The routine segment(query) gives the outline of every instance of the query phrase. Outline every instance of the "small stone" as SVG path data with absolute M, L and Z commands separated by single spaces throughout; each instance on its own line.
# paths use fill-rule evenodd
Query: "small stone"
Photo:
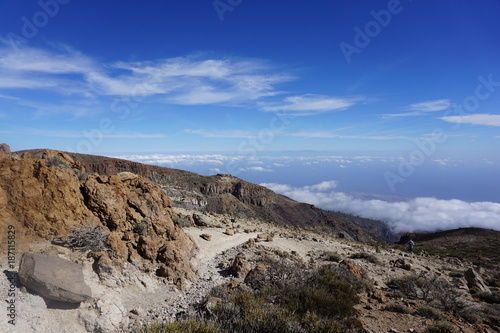
M 212 237 L 211 235 L 207 234 L 201 234 L 200 237 L 205 240 L 207 241 L 211 241 Z
M 226 229 L 224 233 L 227 235 L 232 236 L 235 234 L 234 230 L 232 229 Z

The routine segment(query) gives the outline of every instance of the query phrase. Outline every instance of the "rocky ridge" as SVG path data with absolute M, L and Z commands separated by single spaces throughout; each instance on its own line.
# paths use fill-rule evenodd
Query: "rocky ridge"
M 70 156 L 84 166 L 88 172 L 97 172 L 104 175 L 112 175 L 125 171 L 138 174 L 160 185 L 172 199 L 175 207 L 192 209 L 220 214 L 227 214 L 235 218 L 256 218 L 280 225 L 288 225 L 319 230 L 335 235 L 342 235 L 350 239 L 360 241 L 393 240 L 393 236 L 385 223 L 364 219 L 348 219 L 341 215 L 320 209 L 311 205 L 297 202 L 289 198 L 275 193 L 265 187 L 250 183 L 231 175 L 221 174 L 210 176 L 203 176 L 195 173 L 174 169 L 149 165 L 107 157 L 71 153 Z M 35 150 L 28 153 L 36 155 L 41 153 Z

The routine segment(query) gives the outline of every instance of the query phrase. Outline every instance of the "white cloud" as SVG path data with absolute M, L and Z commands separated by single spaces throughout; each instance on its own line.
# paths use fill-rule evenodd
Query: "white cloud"
M 500 115 L 484 114 L 473 114 L 475 115 L 455 116 L 449 116 L 439 118 L 447 122 L 454 123 L 464 124 L 483 125 L 500 127 Z
M 271 112 L 280 111 L 284 111 L 291 114 L 298 115 L 312 115 L 325 112 L 345 109 L 357 103 L 361 99 L 357 98 L 347 98 L 327 96 L 322 95 L 306 94 L 307 95 L 294 96 L 288 97 L 284 99 L 285 104 L 279 105 L 273 105 L 263 106 L 262 110 Z
M 205 130 L 192 130 L 188 129 L 184 131 L 187 133 L 199 135 L 204 137 L 217 138 L 257 138 L 257 136 L 255 132 L 245 131 L 233 130 L 221 131 L 215 130 L 211 131 Z
M 409 112 L 400 113 L 386 114 L 381 115 L 385 118 L 402 117 L 414 116 L 418 116 L 426 114 L 430 112 L 443 111 L 449 108 L 452 105 L 448 99 L 441 99 L 439 100 L 431 100 L 418 103 L 412 104 L 402 109 L 412 112 Z
M 132 62 L 102 63 L 90 57 L 69 48 L 41 49 L 26 47 L 16 48 L 0 47 L 0 88 L 21 88 L 33 90 L 48 90 L 62 94 L 79 94 L 91 97 L 108 96 L 133 96 L 137 99 L 155 95 L 163 97 L 161 101 L 172 104 L 195 105 L 213 104 L 238 106 L 281 93 L 275 87 L 281 83 L 294 80 L 293 76 L 277 72 L 257 60 L 219 59 L 201 59 L 201 57 L 178 57 L 145 62 Z
M 239 171 L 246 172 L 250 171 L 261 172 L 274 172 L 274 170 L 262 167 L 256 166 L 251 166 L 253 167 L 241 168 L 240 167 Z
M 440 230 L 446 230 L 464 227 L 476 227 L 500 230 L 500 203 L 486 202 L 468 202 L 460 200 L 441 200 L 433 198 L 424 197 L 402 202 L 390 202 L 379 200 L 362 200 L 341 192 L 335 192 L 321 186 L 315 185 L 296 188 L 288 185 L 269 183 L 262 184 L 275 192 L 287 196 L 295 200 L 312 204 L 324 209 L 344 212 L 364 217 L 385 221 L 396 232 L 430 232 Z
M 373 140 L 414 140 L 416 139 L 411 137 L 405 136 L 378 135 L 369 136 L 371 135 L 344 135 L 338 134 L 331 132 L 312 132 L 303 131 L 299 132 L 290 134 L 290 136 L 302 137 L 311 138 L 329 138 L 350 139 Z
M 451 104 L 449 100 L 447 99 L 443 99 L 439 100 L 434 100 L 428 101 L 412 104 L 408 107 L 409 110 L 427 112 L 443 111 L 449 108 Z
M 315 191 L 326 191 L 337 187 L 338 183 L 337 181 L 324 181 L 320 183 L 315 185 L 310 186 L 306 186 L 305 189 L 309 189 Z
M 59 53 L 51 52 L 43 50 L 31 48 L 14 49 L 4 48 L 0 50 L 0 69 L 16 72 L 42 73 L 49 74 L 81 74 L 87 72 L 95 67 L 93 60 L 77 52 L 69 50 L 65 50 Z

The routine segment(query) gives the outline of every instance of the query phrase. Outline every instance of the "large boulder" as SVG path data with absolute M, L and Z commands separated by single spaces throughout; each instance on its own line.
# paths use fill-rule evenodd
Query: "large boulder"
M 476 288 L 483 292 L 491 292 L 491 291 L 487 285 L 486 285 L 481 277 L 473 268 L 470 268 L 465 272 L 464 276 L 467 282 L 467 284 L 470 290 L 471 289 Z
M 234 258 L 231 268 L 231 270 L 234 276 L 238 278 L 245 278 L 252 268 L 250 264 L 242 255 L 238 255 L 238 256 Z
M 196 226 L 205 227 L 211 224 L 211 221 L 209 217 L 205 215 L 196 213 L 194 214 L 193 215 L 193 219 Z
M 19 277 L 22 284 L 26 287 L 46 298 L 52 300 L 70 303 L 79 303 L 88 300 L 93 296 L 90 288 L 84 281 L 82 266 L 64 259 L 54 256 L 30 253 L 24 253 L 21 259 L 19 270 Z

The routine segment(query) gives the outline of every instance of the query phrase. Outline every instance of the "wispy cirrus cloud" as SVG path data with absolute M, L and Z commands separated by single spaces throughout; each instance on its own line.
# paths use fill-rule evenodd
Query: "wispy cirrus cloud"
M 472 114 L 474 115 L 457 116 L 453 116 L 441 117 L 440 119 L 447 122 L 454 123 L 462 124 L 481 125 L 500 127 L 500 115 L 486 114 Z
M 104 96 L 137 96 L 141 97 L 162 96 L 163 103 L 190 105 L 216 104 L 221 105 L 242 105 L 265 97 L 274 96 L 281 93 L 277 88 L 278 84 L 296 79 L 292 75 L 278 72 L 271 67 L 258 60 L 220 59 L 206 59 L 190 56 L 162 59 L 154 61 L 103 63 L 70 48 L 48 49 L 40 49 L 28 47 L 16 48 L 0 47 L 0 89 L 48 90 L 60 94 L 78 94 L 95 97 Z
M 411 137 L 405 136 L 383 135 L 372 135 L 374 136 L 366 135 L 343 135 L 332 132 L 316 131 L 318 132 L 304 131 L 300 132 L 293 133 L 289 135 L 292 136 L 308 138 L 330 138 L 349 139 L 372 140 L 414 140 L 416 139 Z
M 45 137 L 64 138 L 88 138 L 90 134 L 86 132 L 82 132 L 69 130 L 42 130 L 30 128 L 26 128 L 21 131 L 8 131 L 12 134 L 26 135 L 27 132 L 32 135 L 36 135 Z M 166 134 L 156 133 L 125 132 L 108 133 L 104 133 L 100 132 L 96 139 L 110 138 L 127 139 L 152 139 L 165 138 Z
M 310 94 L 304 94 L 306 95 L 291 96 L 284 99 L 283 103 L 274 105 L 266 105 L 262 107 L 262 110 L 271 112 L 282 111 L 293 115 L 300 116 L 314 115 L 319 113 L 342 110 L 354 105 L 363 99 L 361 98 L 355 98 L 339 97 Z
M 429 112 L 442 111 L 448 109 L 451 105 L 449 100 L 447 99 L 439 99 L 441 100 L 436 100 L 428 101 L 412 104 L 408 107 L 409 110 L 425 112 Z
M 442 99 L 438 100 L 431 100 L 412 104 L 408 106 L 403 108 L 406 112 L 401 113 L 383 114 L 382 116 L 385 118 L 403 117 L 414 116 L 418 116 L 427 114 L 431 112 L 443 111 L 447 109 L 451 106 L 451 102 L 447 99 Z
M 195 130 L 187 129 L 184 133 L 194 134 L 210 138 L 257 138 L 258 136 L 256 132 L 249 131 L 235 130 L 227 130 L 223 131 L 217 130 Z

